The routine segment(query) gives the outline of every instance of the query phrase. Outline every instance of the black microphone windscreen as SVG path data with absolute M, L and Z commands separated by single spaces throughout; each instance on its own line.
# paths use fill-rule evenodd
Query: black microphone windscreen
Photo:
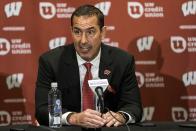
M 103 94 L 103 88 L 99 86 L 95 88 L 95 92 L 96 92 L 98 97 L 101 97 Z

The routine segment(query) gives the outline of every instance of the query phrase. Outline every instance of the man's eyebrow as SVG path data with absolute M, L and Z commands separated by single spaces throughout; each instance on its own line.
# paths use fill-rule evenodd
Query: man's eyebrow
M 96 27 L 91 27 L 89 28 L 85 29 L 87 30 L 96 29 L 94 28 Z
M 81 29 L 77 27 L 73 27 L 73 29 L 81 30 Z
M 83 30 L 89 30 L 94 29 L 95 29 L 95 27 L 90 27 L 86 29 Z M 78 27 L 73 27 L 73 28 L 78 30 L 82 30 L 83 29 L 81 29 Z

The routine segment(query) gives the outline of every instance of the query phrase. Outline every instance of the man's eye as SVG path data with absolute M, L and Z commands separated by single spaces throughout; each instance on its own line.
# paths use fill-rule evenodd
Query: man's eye
M 88 30 L 87 33 L 89 35 L 94 35 L 95 34 L 95 30 Z
M 74 34 L 79 35 L 81 34 L 81 31 L 77 30 L 73 30 Z

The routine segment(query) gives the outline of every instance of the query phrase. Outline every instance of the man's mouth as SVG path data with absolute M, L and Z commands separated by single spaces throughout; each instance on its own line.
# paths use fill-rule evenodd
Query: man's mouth
M 89 46 L 80 46 L 80 50 L 83 52 L 86 52 L 90 51 L 91 47 Z

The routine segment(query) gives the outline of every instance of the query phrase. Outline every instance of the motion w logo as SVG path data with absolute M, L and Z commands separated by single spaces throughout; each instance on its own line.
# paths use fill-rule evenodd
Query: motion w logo
M 107 1 L 105 2 L 101 2 L 95 5 L 95 7 L 99 8 L 103 13 L 106 17 L 107 16 L 109 12 L 111 6 L 111 2 Z
M 145 50 L 150 50 L 151 49 L 154 38 L 153 36 L 146 36 L 148 37 L 144 37 L 137 40 L 137 47 L 140 53 L 141 52 Z
M 55 38 L 49 41 L 49 48 L 52 49 L 57 48 L 57 47 L 65 45 L 66 41 L 66 37 L 59 37 Z
M 191 0 L 193 1 L 189 1 L 182 4 L 182 11 L 184 15 L 184 16 L 191 15 L 195 15 L 196 13 L 196 0 Z
M 145 107 L 143 110 L 143 114 L 142 121 L 147 121 L 145 120 L 150 121 L 151 121 L 153 117 L 155 109 L 156 108 L 152 106 L 150 107 Z
M 15 87 L 19 88 L 20 87 L 22 83 L 23 77 L 24 76 L 23 73 L 16 73 L 18 74 L 13 74 L 7 77 L 6 82 L 9 90 L 13 89 Z
M 184 83 L 185 86 L 196 85 L 196 71 L 193 71 L 183 74 L 182 79 Z
M 5 5 L 4 10 L 6 14 L 6 15 L 8 18 L 12 16 L 19 16 L 20 11 L 22 6 L 22 2 L 11 2 L 13 3 L 9 3 Z

